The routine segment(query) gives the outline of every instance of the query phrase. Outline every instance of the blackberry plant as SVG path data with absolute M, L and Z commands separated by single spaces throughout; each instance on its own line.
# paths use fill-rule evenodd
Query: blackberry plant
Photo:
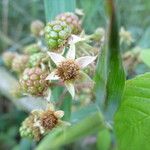
M 92 149 L 96 149 L 96 144 L 99 150 L 110 149 L 116 149 L 116 144 L 118 141 L 118 146 L 119 150 L 142 150 L 140 149 L 149 150 L 149 139 L 150 134 L 146 131 L 149 129 L 149 116 L 150 112 L 149 108 L 150 88 L 150 72 L 126 81 L 126 78 L 123 65 L 126 67 L 126 74 L 131 78 L 134 73 L 136 67 L 143 62 L 150 67 L 148 58 L 149 54 L 146 49 L 135 48 L 131 51 L 120 53 L 124 46 L 130 48 L 134 41 L 131 33 L 122 27 L 119 31 L 116 10 L 113 0 L 107 1 L 109 12 L 106 27 L 99 27 L 91 34 L 87 34 L 81 27 L 81 21 L 73 11 L 69 12 L 65 12 L 58 14 L 49 13 L 50 17 L 52 14 L 54 19 L 46 16 L 47 20 L 47 25 L 38 20 L 31 23 L 31 32 L 33 40 L 29 42 L 29 45 L 24 46 L 17 52 L 5 52 L 3 55 L 3 61 L 6 66 L 17 74 L 13 74 L 17 80 L 11 89 L 13 94 L 13 100 L 16 105 L 30 112 L 21 125 L 19 130 L 21 138 L 28 138 L 36 141 L 35 145 L 37 150 L 69 148 L 65 145 L 75 142 L 78 139 L 82 137 L 82 141 L 78 141 L 72 145 L 71 149 L 83 149 L 83 145 L 88 142 L 92 144 Z M 47 12 L 54 5 L 45 5 Z M 83 14 L 82 10 L 76 9 L 77 14 Z M 67 1 L 69 8 L 72 1 Z M 46 4 L 51 0 L 45 0 Z M 50 1 L 56 4 L 58 1 Z M 110 137 L 117 137 L 117 142 L 115 139 Z M 19 97 L 16 101 L 14 96 Z M 1 86 L 5 89 L 3 82 Z M 89 25 L 92 26 L 93 22 Z

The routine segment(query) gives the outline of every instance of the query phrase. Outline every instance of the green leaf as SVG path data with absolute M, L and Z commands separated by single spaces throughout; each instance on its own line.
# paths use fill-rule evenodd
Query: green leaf
M 52 89 L 52 92 L 51 101 L 53 101 L 58 104 L 59 109 L 63 110 L 64 111 L 64 115 L 63 120 L 68 121 L 70 121 L 71 111 L 72 102 L 72 98 L 70 94 L 67 92 L 66 91 L 64 87 L 63 86 L 61 87 L 57 87 L 59 86 L 55 87 Z
M 135 78 L 126 82 L 125 91 L 124 93 L 123 100 L 120 107 L 115 116 L 115 128 L 119 149 L 120 150 L 126 150 L 124 149 L 133 150 L 149 150 L 150 148 L 150 131 L 149 133 L 150 125 L 150 73 L 146 73 L 146 74 L 138 76 Z
M 96 113 L 87 117 L 80 122 L 72 126 L 71 127 L 64 130 L 62 129 L 56 129 L 56 131 L 52 133 L 49 133 L 48 136 L 45 137 L 43 141 L 41 141 L 36 150 L 43 150 L 55 149 L 62 146 L 70 143 L 79 139 L 80 138 L 90 134 L 95 133 L 95 132 L 105 128 L 105 125 L 102 117 L 100 113 Z
M 71 121 L 72 123 L 76 123 L 85 118 L 94 113 L 98 111 L 100 111 L 98 106 L 95 104 L 91 104 L 89 105 L 85 107 L 85 106 L 80 109 L 77 111 L 72 113 L 71 117 Z
M 106 89 L 107 73 L 107 64 L 106 60 L 107 56 L 106 49 L 106 45 L 102 50 L 100 55 L 99 56 L 97 65 L 95 77 L 94 79 L 96 84 L 95 83 L 96 96 L 96 100 L 97 102 L 100 106 L 103 111 L 103 108 L 105 104 L 104 102 L 106 94 Z
M 124 87 L 125 80 L 125 76 L 120 53 L 119 41 L 118 28 L 118 24 L 116 15 L 116 11 L 114 5 L 113 0 L 110 0 L 108 4 L 109 10 L 109 17 L 110 21 L 109 26 L 108 40 L 105 45 L 100 54 L 99 53 L 99 58 L 98 62 L 97 67 L 95 78 L 96 85 L 95 87 L 96 91 L 97 101 L 102 108 L 103 109 L 107 108 L 108 104 L 112 103 L 113 104 L 109 105 L 109 108 L 113 108 L 113 112 L 114 111 L 117 105 L 115 104 L 118 104 L 120 102 Z M 113 114 L 112 112 L 109 114 Z
M 105 1 L 103 0 L 78 0 L 77 3 L 77 7 L 83 9 L 83 11 L 85 14 L 83 21 L 83 25 L 86 32 L 91 33 L 97 28 L 101 26 L 105 26 L 106 20 L 107 19 L 105 13 L 104 6 L 103 8 Z M 92 21 L 92 26 L 91 24 Z
M 74 12 L 76 5 L 75 0 L 44 0 L 45 11 L 46 19 L 47 22 L 53 19 L 59 14 L 63 12 L 69 12 L 67 11 L 71 12 Z
M 52 90 L 51 95 L 52 93 L 51 97 L 51 101 L 53 101 L 58 102 L 60 99 L 61 95 L 63 92 L 64 91 L 64 87 L 62 86 L 55 86 L 57 87 L 52 87 L 54 88 L 50 90 Z
M 109 32 L 108 47 L 107 62 L 108 60 L 107 66 L 108 70 L 107 71 L 108 75 L 106 89 L 107 87 L 107 96 L 106 103 L 109 103 L 109 101 L 120 101 L 124 86 L 125 80 L 125 75 L 124 70 L 122 65 L 122 61 L 120 53 L 119 38 L 119 32 L 117 19 L 115 7 L 113 3 L 113 0 L 110 0 L 110 4 L 109 2 L 110 8 L 110 21 Z
M 61 107 L 62 108 L 60 109 L 64 111 L 64 115 L 63 120 L 68 121 L 70 121 L 71 112 L 72 102 L 72 98 L 70 94 L 68 92 L 63 99 L 63 103 Z
M 143 49 L 145 50 L 141 50 L 140 56 L 139 56 L 142 61 L 149 67 L 150 67 L 150 49 Z
M 109 150 L 111 143 L 111 137 L 110 132 L 106 129 L 103 130 L 98 133 L 97 140 L 97 149 L 100 150 Z

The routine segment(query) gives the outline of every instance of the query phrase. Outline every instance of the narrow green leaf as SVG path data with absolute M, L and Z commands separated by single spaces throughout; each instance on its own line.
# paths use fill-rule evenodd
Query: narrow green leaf
M 77 140 L 78 139 L 85 136 L 100 130 L 105 128 L 105 125 L 102 117 L 100 113 L 96 113 L 92 115 L 87 117 L 83 120 L 77 124 L 72 126 L 71 127 L 66 129 L 59 132 L 60 134 L 57 136 L 55 136 L 51 137 L 51 133 L 46 137 L 44 139 L 39 145 L 36 150 L 46 150 L 55 149 L 59 147 L 70 143 Z
M 117 18 L 116 14 L 115 5 L 113 2 L 113 0 L 107 0 L 109 1 L 110 11 L 110 22 L 109 31 L 108 48 L 108 53 L 107 58 L 108 56 L 108 71 L 107 88 L 107 96 L 106 103 L 109 103 L 109 101 L 120 101 L 124 86 L 125 80 L 125 75 L 124 70 L 122 64 L 121 56 L 120 54 L 119 37 L 119 31 Z
M 64 4 L 65 2 L 65 10 L 70 12 L 74 12 L 76 7 L 76 0 L 62 0 L 63 2 Z
M 110 149 L 111 141 L 111 137 L 110 132 L 106 129 L 103 130 L 98 133 L 97 140 L 97 149 L 100 150 L 109 150 Z
M 58 86 L 55 87 L 54 86 L 52 90 L 51 88 L 52 92 L 51 101 L 53 101 L 58 102 L 60 99 L 60 97 L 64 90 L 64 87 Z
M 149 140 L 150 134 L 149 130 L 150 128 L 150 73 L 146 73 L 146 74 L 138 76 L 135 78 L 126 82 L 125 90 L 123 98 L 123 100 L 120 107 L 115 116 L 115 128 L 119 149 L 120 150 L 126 150 L 124 149 L 133 150 L 149 150 L 150 148 L 150 138 Z
M 107 56 L 106 45 L 102 50 L 100 55 L 99 56 L 97 65 L 95 77 L 94 79 L 96 84 L 95 83 L 96 95 L 96 100 L 102 110 L 104 109 L 105 101 L 106 94 L 106 90 L 107 74 Z
M 63 120 L 68 121 L 70 121 L 71 111 L 72 102 L 72 98 L 70 94 L 68 93 L 67 93 L 63 100 L 63 103 L 61 107 L 61 110 L 63 110 L 65 114 L 64 115 Z
M 109 108 L 113 108 L 113 110 L 114 112 L 117 107 L 116 103 L 117 104 L 118 104 L 121 98 L 124 86 L 125 78 L 124 69 L 123 69 L 121 57 L 120 52 L 119 42 L 118 27 L 118 23 L 116 13 L 115 5 L 113 1 L 114 0 L 107 0 L 108 4 L 109 12 L 109 19 L 110 19 L 108 36 L 108 40 L 102 51 L 99 56 L 99 61 L 98 61 L 96 73 L 95 78 L 96 84 L 95 88 L 97 93 L 97 101 L 103 109 L 107 108 L 108 104 L 110 104 L 109 107 Z M 113 115 L 112 111 L 111 114 Z
M 55 18 L 56 16 L 57 15 L 63 12 L 69 11 L 70 12 L 74 12 L 76 5 L 75 0 L 44 0 L 44 4 L 45 10 L 46 20 L 47 22 Z
M 106 25 L 105 22 L 106 24 L 106 19 L 107 19 L 105 14 L 104 5 L 105 1 L 103 0 L 78 0 L 77 3 L 78 8 L 84 9 L 83 10 L 83 11 L 85 14 L 83 21 L 84 30 L 88 33 L 90 33 L 94 32 L 94 30 L 100 26 L 102 26 Z

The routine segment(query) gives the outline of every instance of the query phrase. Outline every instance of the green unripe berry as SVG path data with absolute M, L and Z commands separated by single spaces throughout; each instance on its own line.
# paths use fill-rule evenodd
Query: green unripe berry
M 32 54 L 40 52 L 40 49 L 38 45 L 36 44 L 31 44 L 25 47 L 24 48 L 23 50 L 25 54 L 29 55 L 33 55 Z
M 28 64 L 29 64 L 29 67 L 33 67 L 40 66 L 42 64 L 48 64 L 48 57 L 45 53 L 39 52 L 41 53 L 36 53 L 30 56 Z
M 45 30 L 45 39 L 50 50 L 53 51 L 61 49 L 67 42 L 69 37 L 70 37 L 71 33 L 71 29 L 65 22 L 57 21 L 53 21 L 51 22 L 50 22 L 46 25 Z

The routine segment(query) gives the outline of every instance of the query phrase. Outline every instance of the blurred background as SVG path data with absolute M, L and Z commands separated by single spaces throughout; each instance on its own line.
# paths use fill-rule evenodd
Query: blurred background
M 46 22 L 45 18 L 44 5 L 43 1 L 39 0 L 0 0 L 0 51 L 1 55 L 5 50 L 18 51 L 22 49 L 25 45 L 31 43 L 34 39 L 30 33 L 30 23 L 34 20 L 38 19 L 43 21 L 44 23 Z M 149 36 L 150 38 L 150 17 L 149 13 L 150 9 L 150 0 L 117 0 L 118 15 L 120 26 L 123 26 L 126 30 L 130 31 L 133 37 L 134 41 L 128 48 L 129 49 L 123 48 L 122 49 L 123 52 L 131 49 L 138 46 L 142 48 L 150 48 Z M 18 146 L 21 150 L 27 150 L 31 149 L 30 145 L 31 141 L 25 140 L 20 140 L 18 129 L 21 123 L 27 115 L 26 113 L 22 111 L 17 109 L 1 91 L 0 92 L 0 150 L 17 150 Z M 77 0 L 77 5 L 76 3 L 77 8 L 82 9 L 85 15 L 83 19 L 83 27 L 88 35 L 93 32 L 96 28 L 101 27 L 105 27 L 107 20 L 104 3 L 103 0 Z M 137 74 L 144 72 L 149 69 L 142 65 L 136 69 Z M 0 56 L 0 65 L 3 66 L 3 62 Z M 32 143 L 32 146 L 34 146 L 34 143 Z M 2 79 L 4 77 L 1 75 Z

